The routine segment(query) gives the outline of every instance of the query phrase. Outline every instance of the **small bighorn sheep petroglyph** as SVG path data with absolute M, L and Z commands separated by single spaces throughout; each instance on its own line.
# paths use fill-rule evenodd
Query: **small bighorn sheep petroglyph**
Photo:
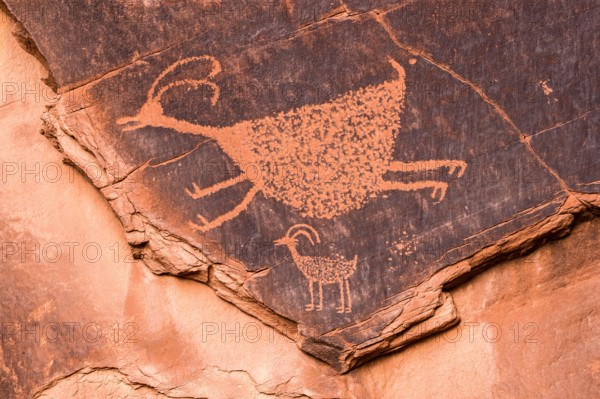
M 393 58 L 388 60 L 396 75 L 395 79 L 348 92 L 322 104 L 310 104 L 259 119 L 241 121 L 229 126 L 209 126 L 197 124 L 166 115 L 160 100 L 166 92 L 177 87 L 198 88 L 205 85 L 212 92 L 211 105 L 216 105 L 221 91 L 213 79 L 221 70 L 221 65 L 214 57 L 203 55 L 177 61 L 161 72 L 151 86 L 145 103 L 136 116 L 121 118 L 117 121 L 127 131 L 149 126 L 170 128 L 178 132 L 204 136 L 214 140 L 241 170 L 241 175 L 202 189 L 193 183 L 193 190 L 184 189 L 192 199 L 202 199 L 247 180 L 253 184 L 240 202 L 230 210 L 209 221 L 198 213 L 198 223 L 189 222 L 195 230 L 204 232 L 222 225 L 245 211 L 258 192 L 269 198 L 273 198 L 299 211 L 303 217 L 330 219 L 362 207 L 369 199 L 388 191 L 406 191 L 433 189 L 431 197 L 443 201 L 449 183 L 435 180 L 403 182 L 383 179 L 385 174 L 399 172 L 429 171 L 447 168 L 449 174 L 463 175 L 468 164 L 460 160 L 434 160 L 403 162 L 391 159 L 399 128 L 405 93 L 405 70 Z M 211 67 L 206 77 L 182 79 L 180 68 L 196 63 Z M 328 171 L 327 176 L 318 176 L 317 171 Z M 288 173 L 292 169 L 299 173 Z
M 309 225 L 305 224 L 297 224 L 289 228 L 285 236 L 275 241 L 275 245 L 285 245 L 290 252 L 293 260 L 296 265 L 308 280 L 309 285 L 310 303 L 304 308 L 308 311 L 315 309 L 313 288 L 315 281 L 318 285 L 318 289 L 319 303 L 316 307 L 317 312 L 323 309 L 323 285 L 338 283 L 340 290 L 340 305 L 336 309 L 338 313 L 348 313 L 352 312 L 352 302 L 348 278 L 352 276 L 356 269 L 357 265 L 357 254 L 352 260 L 348 260 L 338 254 L 333 254 L 327 257 L 317 256 L 308 256 L 300 255 L 297 250 L 298 236 L 303 236 L 309 240 L 311 244 L 320 243 L 320 239 L 319 235 L 315 229 Z

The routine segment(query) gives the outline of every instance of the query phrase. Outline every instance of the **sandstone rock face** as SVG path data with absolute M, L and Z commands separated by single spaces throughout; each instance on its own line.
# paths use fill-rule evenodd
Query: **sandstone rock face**
M 410 327 L 434 317 L 440 329 L 457 321 L 449 297 L 441 293 L 444 285 L 509 253 L 526 249 L 542 237 L 564 234 L 579 213 L 590 211 L 597 188 L 593 156 L 598 143 L 593 139 L 595 90 L 587 90 L 566 98 L 567 87 L 587 86 L 585 71 L 595 68 L 590 46 L 568 52 L 556 39 L 542 42 L 540 51 L 523 44 L 517 51 L 533 60 L 513 60 L 528 79 L 540 79 L 541 92 L 508 97 L 496 87 L 521 87 L 509 79 L 501 80 L 508 57 L 496 48 L 511 47 L 537 24 L 516 17 L 543 12 L 542 20 L 566 13 L 585 22 L 597 11 L 580 6 L 527 10 L 514 5 L 481 4 L 478 20 L 466 13 L 461 21 L 449 14 L 461 9 L 461 4 L 439 11 L 442 23 L 423 10 L 439 10 L 436 2 L 410 6 L 333 6 L 316 22 L 300 22 L 290 16 L 307 4 L 262 4 L 259 15 L 270 14 L 268 23 L 250 18 L 249 10 L 229 15 L 213 11 L 214 4 L 158 5 L 101 2 L 92 7 L 67 3 L 39 5 L 42 12 L 66 14 L 57 25 L 45 18 L 27 19 L 28 4 L 7 1 L 7 7 L 23 25 L 48 66 L 61 97 L 46 116 L 45 134 L 102 192 L 123 222 L 129 243 L 154 272 L 186 277 L 210 284 L 218 294 L 298 342 L 299 346 L 343 372 L 367 359 L 406 344 L 402 336 Z M 567 138 L 572 125 L 586 144 L 588 160 L 573 162 L 567 149 L 560 160 L 548 150 Z M 56 29 L 68 30 L 85 18 L 96 18 L 85 33 L 73 38 L 57 34 Z M 564 26 L 543 25 L 545 35 L 554 38 L 568 37 Z M 470 42 L 474 45 L 461 51 L 462 59 L 448 53 L 448 43 Z M 548 61 L 560 51 L 582 61 L 573 69 L 567 61 Z M 481 58 L 481 47 L 493 48 L 475 71 L 467 61 Z M 559 74 L 565 87 L 553 89 L 548 81 Z M 484 44 L 468 38 L 491 36 Z M 504 27 L 492 35 L 491 29 L 502 21 Z M 118 19 L 124 32 L 112 30 Z M 85 51 L 72 52 L 75 43 Z M 141 24 L 137 16 L 150 16 Z
M 563 397 L 573 392 L 589 398 L 598 390 L 598 349 L 596 307 L 598 222 L 588 220 L 598 208 L 597 129 L 594 64 L 593 7 L 555 5 L 532 11 L 516 5 L 483 5 L 475 21 L 455 14 L 433 18 L 423 10 L 454 13 L 432 2 L 418 7 L 393 4 L 321 4 L 308 14 L 301 3 L 273 8 L 268 26 L 248 19 L 248 13 L 229 19 L 207 13 L 217 2 L 191 2 L 186 5 L 97 4 L 95 9 L 67 3 L 39 4 L 43 18 L 32 18 L 23 2 L 5 2 L 22 27 L 5 15 L 3 22 L 3 105 L 3 186 L 7 194 L 2 211 L 4 281 L 1 387 L 8 397 L 224 397 L 446 397 Z M 464 284 L 465 278 L 510 256 L 527 252 L 547 239 L 567 235 L 576 221 L 584 221 L 568 239 L 547 245 L 525 258 L 506 262 Z M 98 19 L 75 38 L 62 35 L 87 15 Z M 418 341 L 399 355 L 381 358 L 342 377 L 335 374 Z M 540 78 L 538 90 L 523 95 L 518 82 Z M 66 165 L 45 139 L 34 133 L 40 129 L 82 175 Z M 17 47 L 12 31 L 51 71 Z M 540 20 L 515 22 L 514 16 L 535 12 Z M 443 43 L 463 43 L 462 60 Z M 295 349 L 296 345 L 333 366 L 336 371 Z M 541 24 L 560 15 L 579 22 Z M 59 99 L 39 81 L 40 77 L 63 93 Z M 540 35 L 537 46 L 522 37 L 530 31 Z M 254 317 L 248 317 L 215 297 L 213 292 Z M 152 276 L 143 265 L 155 273 L 183 277 L 194 281 Z M 140 11 L 153 16 L 142 24 L 134 22 Z M 583 47 L 562 45 L 573 34 Z M 67 17 L 50 22 L 46 16 L 58 12 Z M 455 325 L 452 329 L 423 341 L 423 337 Z M 122 17 L 123 32 L 109 29 Z M 470 372 L 468 384 L 453 376 Z M 73 53 L 74 39 L 85 50 Z M 193 18 L 205 18 L 201 31 Z

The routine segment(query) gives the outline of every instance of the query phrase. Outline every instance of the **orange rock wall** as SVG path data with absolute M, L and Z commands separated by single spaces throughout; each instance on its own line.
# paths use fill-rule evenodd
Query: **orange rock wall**
M 287 398 L 593 398 L 600 392 L 600 298 L 597 294 L 600 287 L 600 221 L 594 219 L 580 223 L 568 238 L 550 242 L 527 256 L 504 263 L 482 273 L 451 291 L 461 320 L 458 325 L 395 354 L 386 356 L 339 376 L 329 366 L 300 351 L 293 342 L 217 297 L 209 287 L 188 280 L 153 275 L 144 264 L 132 258 L 119 221 L 97 190 L 71 167 L 62 163 L 62 157 L 40 133 L 45 106 L 54 96 L 40 81 L 47 73 L 36 59 L 21 49 L 12 33 L 14 26 L 6 14 L 0 14 L 0 81 L 3 91 L 0 105 L 1 165 L 0 235 L 1 239 L 0 269 L 0 398 Z

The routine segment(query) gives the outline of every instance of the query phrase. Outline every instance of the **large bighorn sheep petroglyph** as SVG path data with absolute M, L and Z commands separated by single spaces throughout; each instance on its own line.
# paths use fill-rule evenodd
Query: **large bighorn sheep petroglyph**
M 412 162 L 400 162 L 392 159 L 394 144 L 400 129 L 400 119 L 405 93 L 405 70 L 391 57 L 388 62 L 396 73 L 395 79 L 348 92 L 326 103 L 313 105 L 306 105 L 259 119 L 241 121 L 229 126 L 208 126 L 192 123 L 166 115 L 160 100 L 166 92 L 182 85 L 196 89 L 204 85 L 212 91 L 211 104 L 216 105 L 221 91 L 213 79 L 221 70 L 221 65 L 214 57 L 203 55 L 177 61 L 163 71 L 152 84 L 145 103 L 136 116 L 122 118 L 117 121 L 127 131 L 149 126 L 170 128 L 178 132 L 204 136 L 214 140 L 241 170 L 241 175 L 206 188 L 193 184 L 193 190 L 184 190 L 192 199 L 200 199 L 247 180 L 253 184 L 243 199 L 232 209 L 209 221 L 198 213 L 199 224 L 190 222 L 195 229 L 204 233 L 236 217 L 247 208 L 257 193 L 277 200 L 300 211 L 303 217 L 330 219 L 362 207 L 368 199 L 387 191 L 405 191 L 432 189 L 432 199 L 444 200 L 448 183 L 436 180 L 402 182 L 384 179 L 386 173 L 436 170 L 447 168 L 449 174 L 457 173 L 460 178 L 468 165 L 461 160 L 432 160 Z M 205 78 L 175 79 L 177 69 L 194 63 L 208 63 L 211 68 Z M 328 171 L 326 176 L 319 176 L 317 171 Z M 289 173 L 290 168 L 300 173 Z

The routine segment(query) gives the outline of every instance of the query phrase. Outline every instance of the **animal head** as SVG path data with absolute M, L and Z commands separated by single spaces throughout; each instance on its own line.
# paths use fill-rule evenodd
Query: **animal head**
M 176 126 L 170 126 L 178 121 L 173 118 L 165 118 L 161 101 L 163 95 L 167 92 L 174 88 L 182 86 L 196 89 L 202 86 L 206 86 L 211 89 L 211 95 L 210 102 L 213 107 L 216 104 L 220 95 L 220 88 L 212 79 L 222 71 L 221 64 L 214 57 L 206 55 L 194 56 L 180 60 L 172 64 L 163 71 L 154 81 L 148 92 L 146 101 L 142 106 L 137 116 L 118 118 L 117 123 L 123 126 L 123 131 L 131 131 L 147 126 L 161 126 L 165 127 L 176 128 Z M 196 76 L 197 68 L 194 68 L 194 64 L 205 65 L 208 63 L 210 69 L 204 77 L 200 77 Z M 188 73 L 181 76 L 177 73 Z M 188 70 L 181 71 L 182 67 Z M 165 120 L 168 121 L 165 125 Z
M 298 242 L 297 237 L 301 235 L 307 238 L 313 246 L 315 243 L 320 243 L 320 238 L 318 233 L 312 226 L 305 224 L 296 224 L 289 228 L 285 235 L 281 238 L 274 241 L 274 245 L 288 245 L 295 246 Z

